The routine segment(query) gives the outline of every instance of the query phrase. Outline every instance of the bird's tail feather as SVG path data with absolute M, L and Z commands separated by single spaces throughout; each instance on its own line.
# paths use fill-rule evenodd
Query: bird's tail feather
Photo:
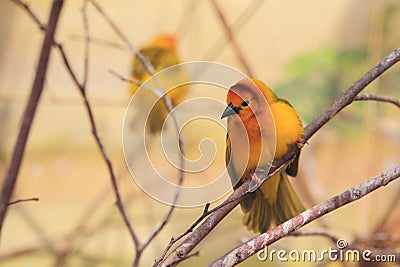
M 256 190 L 254 199 L 251 207 L 245 214 L 243 218 L 243 224 L 246 225 L 249 230 L 262 233 L 270 229 L 272 226 L 280 224 L 295 216 L 305 210 L 304 206 L 291 185 L 285 172 L 279 173 L 279 184 L 277 188 L 277 194 L 275 199 L 271 200 L 271 198 L 266 199 L 262 190 L 260 189 Z

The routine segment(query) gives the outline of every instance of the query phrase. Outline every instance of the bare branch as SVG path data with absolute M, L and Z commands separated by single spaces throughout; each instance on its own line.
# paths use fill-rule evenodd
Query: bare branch
M 90 44 L 95 44 L 99 45 L 116 49 L 121 50 L 126 50 L 126 47 L 116 42 L 90 36 L 88 40 Z M 73 34 L 69 37 L 73 40 L 80 40 L 78 41 L 85 40 L 86 38 L 79 35 Z
M 140 246 L 139 240 L 130 222 L 126 211 L 125 211 L 113 168 L 112 163 L 108 155 L 100 137 L 99 136 L 96 125 L 93 112 L 86 94 L 86 88 L 84 83 L 80 83 L 76 75 L 73 70 L 69 60 L 65 51 L 63 48 L 62 44 L 54 41 L 52 37 L 50 45 L 55 45 L 58 49 L 60 53 L 67 71 L 73 80 L 73 81 L 79 90 L 83 99 L 84 103 L 89 119 L 91 127 L 91 131 L 98 147 L 105 162 L 110 176 L 112 186 L 116 199 L 116 204 L 119 210 L 124 222 L 127 227 L 132 239 L 136 246 Z M 45 26 L 43 29 L 43 25 L 38 18 L 27 5 L 21 5 L 19 0 L 12 0 L 22 6 L 26 12 L 30 14 L 30 16 L 34 18 L 35 23 L 43 30 L 47 30 Z
M 326 231 L 296 231 L 291 233 L 290 232 L 289 236 L 299 237 L 306 236 L 321 236 L 330 239 L 335 245 L 339 239 L 338 237 Z
M 387 96 L 372 94 L 361 94 L 356 97 L 355 100 L 360 101 L 376 101 L 389 103 L 393 104 L 399 108 L 400 108 L 400 101 L 391 97 Z
M 34 21 L 36 25 L 38 25 L 40 30 L 42 31 L 46 31 L 46 26 L 43 24 L 41 22 L 38 18 L 33 12 L 29 6 L 29 5 L 25 3 L 20 0 L 10 0 L 12 1 L 17 5 L 19 6 L 26 11 L 29 17 Z
M 261 4 L 265 1 L 263 0 L 253 0 L 241 13 L 236 20 L 232 23 L 230 28 L 233 33 L 237 33 L 250 19 L 255 12 L 260 9 Z M 228 42 L 229 40 L 230 39 L 226 38 L 226 34 L 221 38 L 217 39 L 215 42 L 208 51 L 204 57 L 203 57 L 205 61 L 213 60 L 217 54 L 221 51 Z
M 178 183 L 178 187 L 175 193 L 172 205 L 171 206 L 164 218 L 161 222 L 155 229 L 145 242 L 136 248 L 136 256 L 134 261 L 133 266 L 139 266 L 140 257 L 143 251 L 150 243 L 161 231 L 168 222 L 176 205 L 180 192 L 180 187 L 183 182 L 183 169 L 180 169 L 179 179 Z M 127 78 L 119 74 L 112 70 L 109 70 L 110 73 L 118 78 L 122 81 L 136 85 L 142 86 L 141 82 Z M 158 90 L 146 84 L 145 86 L 152 90 Z M 179 135 L 178 141 L 179 140 L 181 146 L 182 139 Z M 183 164 L 183 159 L 181 159 L 181 163 Z M 177 128 L 177 123 L 175 118 L 176 126 Z M 175 242 L 180 239 L 176 239 Z M 181 153 L 181 157 L 183 157 L 182 155 Z
M 150 74 L 153 76 L 155 74 L 155 70 L 150 61 L 145 57 L 132 45 L 131 44 L 129 40 L 122 32 L 118 27 L 97 2 L 98 1 L 92 0 L 88 0 L 96 9 L 103 17 L 111 27 L 118 36 L 125 44 L 133 54 L 137 57 L 144 67 L 148 72 Z
M 143 244 L 136 243 L 136 254 L 133 266 L 138 266 L 142 252 L 148 245 L 160 232 L 168 222 L 176 206 L 180 193 L 184 177 L 184 155 L 183 157 L 184 146 L 183 142 L 176 117 L 172 110 L 173 109 L 171 101 L 167 94 L 162 94 L 161 98 L 163 101 L 169 113 L 171 113 L 171 117 L 173 121 L 174 127 L 178 136 L 178 146 L 181 150 L 179 154 L 179 171 L 178 184 L 174 196 L 172 204 L 169 210 L 160 224 Z M 128 39 L 122 32 L 118 27 L 95 0 L 88 0 L 104 18 L 115 32 L 128 47 L 131 52 L 135 54 L 135 55 L 144 67 L 149 74 L 153 77 L 158 86 L 162 89 L 163 85 L 155 75 L 155 70 L 150 61 L 145 57 L 135 48 L 131 45 Z M 155 93 L 160 90 L 155 89 Z M 123 80 L 129 80 L 124 78 Z
M 305 128 L 305 132 L 304 139 L 308 140 L 313 134 L 317 131 L 328 121 L 345 107 L 351 103 L 361 91 L 384 72 L 400 60 L 400 48 L 397 48 L 392 52 L 384 59 L 375 66 L 365 74 L 345 91 L 322 113 L 315 119 Z
M 347 204 L 360 199 L 375 190 L 400 177 L 400 165 L 393 167 L 369 180 L 362 183 L 311 208 L 278 226 L 252 239 L 218 259 L 209 265 L 214 267 L 221 266 L 234 266 L 247 259 L 258 251 L 262 249 L 294 231 L 302 227 L 312 221 L 322 216 Z
M 303 137 L 304 141 L 308 141 L 317 131 L 346 106 L 350 104 L 354 99 L 364 88 L 388 69 L 400 60 L 400 48 L 397 48 L 385 58 L 360 78 L 345 91 L 330 105 L 308 125 L 305 128 L 305 133 Z M 227 200 L 236 199 L 232 202 L 213 213 L 186 239 L 175 249 L 171 252 L 162 264 L 162 266 L 173 266 L 180 262 L 184 256 L 188 254 L 203 238 L 209 234 L 212 230 L 234 207 L 238 205 L 248 191 L 250 180 L 249 180 L 244 183 L 229 196 Z M 292 147 L 284 157 L 271 164 L 276 167 L 271 168 L 269 174 L 262 178 L 263 182 L 267 180 L 278 168 L 282 168 L 298 151 L 298 147 Z
M 19 199 L 8 203 L 8 205 L 12 205 L 23 202 L 38 201 L 39 201 L 39 198 L 35 198 L 37 197 L 33 198 L 21 199 Z
M 244 54 L 241 49 L 232 30 L 228 23 L 222 10 L 219 5 L 218 6 L 217 0 L 211 0 L 211 2 L 217 13 L 221 23 L 223 26 L 225 30 L 226 34 L 232 45 L 239 61 L 244 68 L 247 75 L 251 77 L 254 77 L 254 73 L 251 69 L 247 61 L 244 56 Z
M 139 86 L 142 86 L 151 90 L 154 92 L 157 92 L 158 90 L 158 89 L 153 87 L 148 84 L 144 84 L 141 82 L 137 80 L 132 79 L 125 77 L 122 75 L 118 73 L 113 70 L 109 69 L 108 72 L 116 77 L 122 81 L 127 83 Z
M 386 207 L 386 211 L 383 214 L 380 221 L 376 224 L 372 232 L 376 233 L 377 232 L 381 231 L 382 229 L 386 224 L 387 223 L 390 216 L 396 208 L 400 201 L 399 194 L 400 196 L 400 187 L 398 187 L 397 191 L 393 194 L 393 198 L 389 205 Z
M 25 148 L 30 131 L 36 112 L 43 89 L 45 79 L 49 60 L 51 53 L 51 47 L 62 7 L 64 2 L 63 0 L 54 0 L 51 9 L 43 43 L 42 46 L 39 61 L 36 72 L 29 99 L 24 111 L 22 123 L 13 152 L 12 158 L 5 176 L 1 191 L 0 200 L 0 233 L 2 228 L 4 220 L 11 197 L 13 193 L 24 154 Z M 19 4 L 18 1 L 13 1 Z
M 83 0 L 82 15 L 83 20 L 83 24 L 85 39 L 84 66 L 84 70 L 83 81 L 82 83 L 84 88 L 88 87 L 87 86 L 88 76 L 89 65 L 88 67 L 89 61 L 89 43 L 90 37 L 88 21 L 87 14 L 87 1 L 89 0 Z

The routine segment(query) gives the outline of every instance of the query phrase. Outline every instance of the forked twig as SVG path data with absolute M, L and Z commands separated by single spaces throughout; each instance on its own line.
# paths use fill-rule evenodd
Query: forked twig
M 400 101 L 394 98 L 387 96 L 380 95 L 374 94 L 361 94 L 356 97 L 355 100 L 360 101 L 374 101 L 390 103 L 400 108 Z

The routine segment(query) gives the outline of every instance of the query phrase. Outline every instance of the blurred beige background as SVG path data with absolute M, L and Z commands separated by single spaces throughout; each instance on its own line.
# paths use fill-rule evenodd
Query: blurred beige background
M 129 266 L 133 256 L 133 246 L 116 210 L 105 165 L 94 142 L 80 96 L 65 70 L 57 50 L 53 50 L 45 88 L 29 139 L 14 198 L 39 197 L 39 201 L 20 204 L 10 207 L 2 235 L 0 254 L 0 266 Z M 395 29 L 399 24 L 399 3 L 395 1 L 336 0 L 331 2 L 314 0 L 297 1 L 281 0 L 261 0 L 255 12 L 242 20 L 235 32 L 235 36 L 257 78 L 261 79 L 297 105 L 300 115 L 303 108 L 301 96 L 316 103 L 322 99 L 318 92 L 307 96 L 307 88 L 281 89 L 279 85 L 296 79 L 288 73 L 287 65 L 300 54 L 316 51 L 323 47 L 342 49 L 365 46 L 367 52 L 361 70 L 348 78 L 343 90 L 399 44 L 399 33 L 393 34 L 382 29 Z M 362 124 L 334 124 L 355 115 L 346 111 L 312 138 L 303 153 L 301 175 L 293 181 L 308 207 L 369 178 L 399 162 L 400 156 L 400 128 L 397 109 L 387 104 L 357 103 L 356 108 Z M 184 61 L 212 60 L 243 70 L 230 44 L 226 43 L 213 58 L 208 58 L 215 47 L 225 42 L 225 34 L 210 1 L 103 1 L 97 1 L 134 45 L 140 46 L 159 33 L 173 33 L 178 40 L 178 49 Z M 125 169 L 122 147 L 121 134 L 124 113 L 129 100 L 127 85 L 109 73 L 109 69 L 129 77 L 132 55 L 125 49 L 119 49 L 93 42 L 90 47 L 90 56 L 88 92 L 100 133 L 119 177 L 132 222 L 142 240 L 148 236 L 169 208 L 151 198 L 140 190 Z M 10 1 L 0 1 L 0 170 L 2 179 L 7 168 L 24 107 L 33 79 L 43 36 L 39 29 L 23 11 Z M 395 182 L 357 202 L 322 218 L 331 233 L 350 241 L 355 237 L 368 235 L 383 215 L 399 188 L 399 182 Z M 252 236 L 241 224 L 241 211 L 237 208 L 200 245 L 200 256 L 188 260 L 182 266 L 203 266 Z M 84 45 L 81 11 L 82 1 L 70 0 L 65 3 L 55 38 L 63 44 L 77 74 L 82 78 Z M 202 207 L 195 209 L 177 209 L 168 225 L 143 254 L 142 266 L 148 266 L 158 257 L 170 238 L 184 231 L 201 213 Z M 121 44 L 117 36 L 90 4 L 88 11 L 90 35 L 94 38 Z M 275 244 L 277 248 L 295 248 L 310 249 L 311 244 L 318 240 L 320 250 L 334 245 L 324 238 L 303 237 L 299 238 L 287 238 Z M 218 1 L 229 22 L 234 22 L 251 3 L 250 1 Z M 45 23 L 52 1 L 29 1 L 30 6 Z M 399 85 L 383 82 L 365 91 L 399 95 Z M 50 251 L 62 251 L 71 247 L 70 253 L 65 259 Z M 386 221 L 398 220 L 399 212 L 397 207 Z M 397 12 L 394 20 L 385 21 L 385 12 Z M 395 66 L 389 73 L 400 78 L 399 67 Z M 313 222 L 307 229 L 320 229 L 320 222 Z M 254 258 L 242 266 L 252 266 L 258 261 Z M 12 252 L 22 252 L 20 257 L 10 257 Z

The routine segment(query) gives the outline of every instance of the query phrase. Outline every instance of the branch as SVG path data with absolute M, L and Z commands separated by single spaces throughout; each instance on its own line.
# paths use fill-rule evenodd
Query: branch
M 61 43 L 56 42 L 55 40 L 51 39 L 50 45 L 55 45 L 58 49 L 60 53 L 63 60 L 65 66 L 74 83 L 79 90 L 83 99 L 84 103 L 89 119 L 92 133 L 97 145 L 106 164 L 110 177 L 112 186 L 116 199 L 116 204 L 119 210 L 124 222 L 127 227 L 133 241 L 137 245 L 140 243 L 135 232 L 130 222 L 126 211 L 123 205 L 122 200 L 117 183 L 115 174 L 112 165 L 112 163 L 108 155 L 100 137 L 99 136 L 94 118 L 93 112 L 86 94 L 86 78 L 84 79 L 84 83 L 80 83 L 76 75 L 73 70 L 69 60 L 65 51 Z M 34 20 L 41 30 L 47 33 L 47 29 L 43 25 L 38 18 L 32 11 L 29 6 L 24 4 L 19 0 L 11 0 L 15 3 L 23 8 Z M 84 64 L 84 68 L 87 69 L 87 60 L 88 56 L 85 54 Z M 86 48 L 84 52 L 88 53 L 88 48 Z M 84 70 L 84 78 L 85 76 L 86 69 Z M 86 25 L 85 27 L 85 31 L 87 31 Z M 88 32 L 84 33 L 88 35 Z M 3 194 L 0 196 L 3 197 Z M 59 1 L 63 0 L 56 0 Z
M 118 36 L 125 44 L 133 54 L 137 57 L 144 67 L 148 73 L 152 75 L 152 77 L 155 73 L 155 70 L 150 61 L 140 53 L 137 49 L 132 46 L 129 40 L 122 32 L 109 16 L 108 16 L 99 4 L 94 0 L 88 0 L 103 17 L 111 27 Z
M 168 222 L 176 206 L 177 201 L 180 193 L 180 188 L 183 182 L 183 157 L 181 153 L 180 155 L 181 167 L 179 177 L 178 186 L 174 196 L 173 202 L 170 208 L 161 223 L 157 226 L 153 232 L 144 243 L 136 247 L 136 256 L 134 261 L 133 266 L 138 266 L 139 264 L 140 257 L 143 251 L 150 243 L 161 231 Z M 120 74 L 112 70 L 109 70 L 110 73 L 122 81 L 135 85 L 142 86 L 141 82 L 127 78 Z M 182 140 L 180 134 L 179 135 L 178 140 L 180 147 L 182 146 Z M 151 90 L 158 90 L 146 84 L 145 87 Z M 178 127 L 177 123 L 176 118 L 174 118 L 175 122 L 175 127 Z M 174 115 L 172 112 L 172 116 L 175 117 Z M 180 239 L 176 239 L 175 242 Z M 195 253 L 193 256 L 198 254 Z M 171 112 L 171 110 L 168 111 Z
M 389 103 L 393 104 L 399 108 L 400 108 L 400 101 L 396 99 L 392 98 L 388 96 L 385 96 L 373 94 L 361 94 L 356 97 L 355 100 L 360 101 L 376 101 Z
M 214 267 L 221 266 L 233 266 L 245 260 L 260 250 L 271 244 L 292 232 L 302 227 L 312 221 L 322 216 L 347 204 L 357 200 L 377 189 L 400 177 L 400 165 L 393 167 L 371 179 L 349 189 L 340 194 L 333 197 L 307 210 L 293 218 L 254 238 L 244 244 L 233 250 L 209 265 Z
M 298 231 L 288 234 L 291 236 L 297 237 L 308 236 L 319 236 L 329 238 L 335 245 L 339 239 L 338 237 L 326 231 Z
M 21 199 L 16 200 L 8 203 L 8 205 L 12 205 L 23 202 L 38 201 L 39 201 L 39 198 L 34 197 L 36 198 Z
M 85 40 L 85 45 L 84 50 L 85 48 L 84 57 L 84 63 L 83 80 L 82 84 L 86 89 L 88 80 L 89 64 L 89 45 L 90 37 L 88 20 L 87 15 L 87 1 L 89 0 L 85 0 L 83 1 L 82 14 L 83 24 Z
M 308 141 L 316 132 L 339 112 L 353 101 L 356 96 L 369 84 L 396 63 L 400 60 L 400 48 L 397 48 L 384 59 L 365 74 L 345 91 L 329 106 L 306 127 L 305 128 L 305 133 L 303 137 L 304 141 Z M 186 239 L 173 251 L 170 254 L 163 263 L 162 266 L 173 266 L 180 262 L 201 240 L 206 237 L 218 223 L 236 206 L 237 206 L 244 196 L 248 191 L 250 180 L 248 180 L 232 193 L 227 200 L 232 199 L 236 200 L 232 202 L 213 213 Z M 298 150 L 295 146 L 283 157 L 272 164 L 274 167 L 270 168 L 270 173 L 275 172 L 278 168 L 282 168 L 296 153 Z M 268 174 L 266 177 L 262 177 L 264 183 L 272 174 Z
M 231 31 L 236 33 L 245 26 L 256 11 L 260 10 L 260 6 L 265 1 L 261 0 L 253 0 L 239 15 L 234 21 L 231 25 L 230 30 L 231 28 Z M 211 47 L 203 58 L 204 61 L 212 61 L 216 56 L 224 47 L 228 40 L 225 35 L 218 39 L 217 39 Z
M 247 75 L 251 77 L 254 77 L 254 73 L 251 69 L 249 65 L 244 56 L 244 54 L 241 49 L 231 28 L 228 23 L 222 10 L 216 1 L 217 0 L 211 0 L 211 2 L 217 13 L 221 23 L 223 26 L 225 30 L 227 36 L 231 43 L 239 61 L 242 65 L 244 68 Z
M 60 14 L 64 1 L 62 0 L 54 0 L 51 9 L 44 39 L 41 50 L 39 61 L 36 72 L 29 99 L 24 111 L 22 123 L 13 152 L 12 158 L 5 176 L 1 191 L 0 200 L 0 233 L 1 231 L 6 214 L 10 199 L 13 193 L 24 154 L 25 148 L 30 131 L 36 112 L 43 89 L 45 79 L 52 46 L 53 40 Z
M 10 0 L 27 12 L 28 16 L 34 21 L 36 25 L 38 25 L 40 30 L 45 32 L 46 31 L 46 27 L 33 12 L 30 8 L 28 4 L 25 3 L 20 0 Z
M 152 89 L 156 94 L 160 95 L 162 100 L 171 116 L 175 129 L 178 135 L 178 147 L 180 148 L 179 159 L 179 172 L 178 183 L 177 188 L 175 192 L 172 204 L 169 210 L 162 221 L 145 242 L 142 245 L 137 238 L 135 243 L 136 247 L 136 255 L 132 266 L 138 266 L 143 251 L 150 243 L 160 232 L 168 222 L 176 206 L 180 193 L 184 177 L 184 146 L 179 127 L 176 117 L 172 111 L 172 103 L 170 99 L 167 94 L 164 94 L 165 90 L 163 90 L 160 94 L 160 90 L 156 89 Z M 126 45 L 129 49 L 137 58 L 141 63 L 148 73 L 153 77 L 159 88 L 163 89 L 163 86 L 155 74 L 155 70 L 150 61 L 144 56 L 135 48 L 131 45 L 128 39 L 111 19 L 105 12 L 99 4 L 94 0 L 88 0 L 103 17 L 119 37 Z M 122 78 L 122 80 L 128 81 L 130 79 Z
M 382 229 L 386 224 L 387 223 L 390 216 L 396 208 L 399 203 L 400 199 L 399 197 L 400 193 L 400 187 L 398 187 L 397 191 L 393 194 L 393 198 L 390 203 L 386 208 L 386 210 L 383 214 L 380 221 L 376 224 L 372 232 L 375 233 L 376 233 L 382 230 Z

